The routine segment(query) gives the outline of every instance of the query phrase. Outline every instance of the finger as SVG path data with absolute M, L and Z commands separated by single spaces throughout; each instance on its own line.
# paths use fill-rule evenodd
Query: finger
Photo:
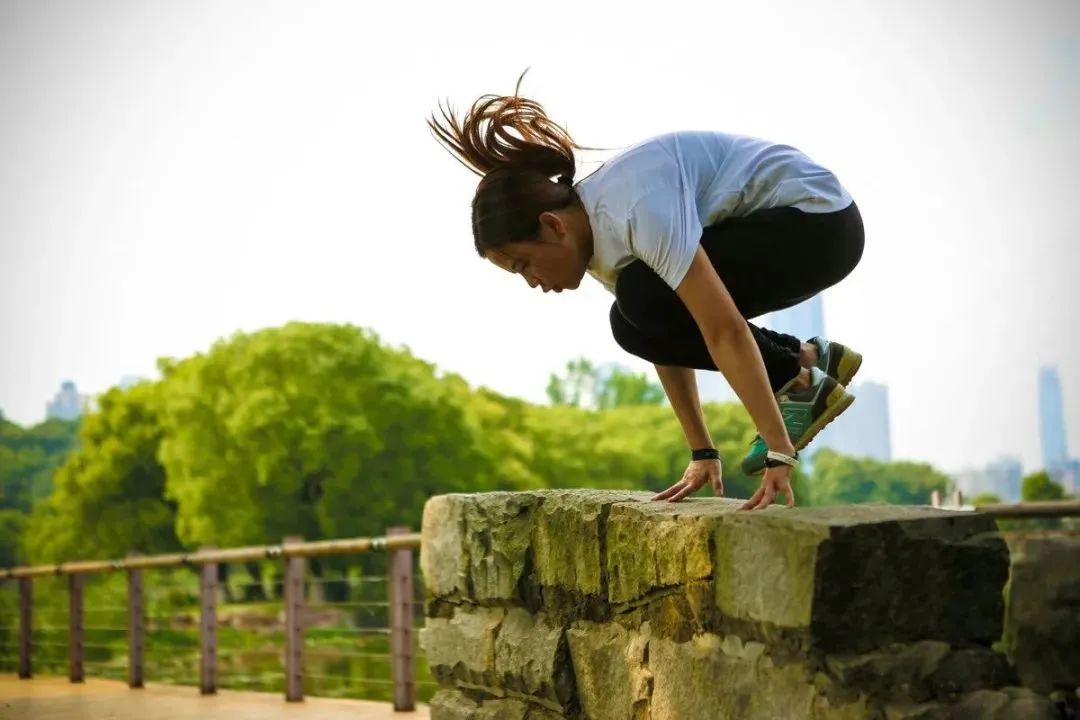
M 754 494 L 740 509 L 744 510 L 748 510 L 753 508 L 761 497 L 765 490 L 764 484 L 754 493 Z
M 721 475 L 718 475 L 713 478 L 711 483 L 714 492 L 714 496 L 718 497 L 722 497 L 724 492 L 723 480 Z
M 760 501 L 753 509 L 756 510 L 767 508 L 772 503 L 775 498 L 776 492 L 771 486 L 765 488 L 765 491 Z
M 698 488 L 692 484 L 687 483 L 683 488 L 670 499 L 670 502 L 678 502 L 695 491 Z
M 683 487 L 684 483 L 681 481 L 676 483 L 664 491 L 655 495 L 651 499 L 652 501 L 663 500 L 667 499 L 679 491 Z
M 785 486 L 784 491 L 787 497 L 787 508 L 795 508 L 795 503 L 793 489 L 789 482 Z

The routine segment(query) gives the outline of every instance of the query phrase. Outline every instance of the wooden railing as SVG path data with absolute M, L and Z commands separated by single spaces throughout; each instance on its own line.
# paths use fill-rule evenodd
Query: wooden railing
M 420 547 L 420 535 L 405 528 L 388 528 L 386 536 L 310 542 L 287 539 L 280 545 L 220 549 L 204 547 L 197 552 L 133 557 L 104 561 L 77 561 L 0 570 L 0 581 L 18 582 L 18 677 L 32 677 L 33 595 L 35 577 L 66 576 L 68 581 L 68 660 L 70 681 L 81 682 L 84 678 L 84 580 L 89 574 L 127 572 L 127 617 L 128 683 L 133 689 L 144 685 L 144 611 L 143 570 L 190 566 L 199 569 L 199 688 L 204 695 L 217 691 L 217 628 L 218 564 L 279 560 L 283 565 L 285 636 L 284 668 L 286 700 L 303 700 L 305 642 L 302 612 L 304 607 L 305 559 L 384 551 L 390 553 L 387 608 L 389 617 L 390 663 L 394 710 L 409 711 L 415 708 L 416 690 L 413 672 L 413 626 L 414 610 L 413 551 Z

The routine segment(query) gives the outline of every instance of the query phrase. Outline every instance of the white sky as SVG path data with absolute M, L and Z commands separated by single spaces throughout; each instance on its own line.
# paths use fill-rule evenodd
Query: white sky
M 156 357 L 185 357 L 230 334 L 297 320 L 356 323 L 475 383 L 542 402 L 548 374 L 576 355 L 648 369 L 614 345 L 606 322 L 610 296 L 588 278 L 579 292 L 545 296 L 479 260 L 472 247 L 468 206 L 477 182 L 433 141 L 423 121 L 441 97 L 462 108 L 484 92 L 510 93 L 521 70 L 531 65 L 522 93 L 536 98 L 584 144 L 613 148 L 673 129 L 714 129 L 746 133 L 794 145 L 836 172 L 864 211 L 868 242 L 861 266 L 825 297 L 828 334 L 867 355 L 861 377 L 890 385 L 894 455 L 953 469 L 1013 453 L 1031 470 L 1039 464 L 1036 387 L 1039 364 L 1057 363 L 1064 387 L 1070 450 L 1080 455 L 1080 344 L 1077 340 L 1080 128 L 1080 6 L 1073 0 L 1031 2 L 831 2 L 674 2 L 637 6 L 624 2 L 27 2 L 0 0 L 0 408 L 17 423 L 37 422 L 62 379 L 74 379 L 82 392 L 101 392 L 127 374 L 153 376 Z

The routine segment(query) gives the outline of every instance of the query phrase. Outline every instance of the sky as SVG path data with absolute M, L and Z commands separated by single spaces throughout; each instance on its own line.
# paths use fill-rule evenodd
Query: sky
M 0 410 L 23 425 L 43 420 L 46 403 L 68 378 L 84 393 L 99 393 L 129 375 L 156 377 L 156 359 L 205 352 L 217 339 L 297 320 L 357 324 L 476 384 L 542 403 L 547 377 L 577 355 L 652 371 L 613 343 L 606 319 L 611 297 L 589 277 L 577 292 L 546 295 L 476 257 L 468 212 L 477 181 L 431 138 L 424 120 L 442 98 L 463 109 L 482 93 L 509 94 L 527 66 L 522 94 L 537 99 L 581 144 L 610 149 L 582 155 L 579 178 L 626 145 L 670 130 L 705 129 L 749 134 L 797 147 L 834 172 L 860 205 L 868 237 L 862 262 L 848 278 L 825 293 L 827 335 L 866 355 L 860 377 L 890 387 L 893 455 L 953 470 L 1012 454 L 1030 471 L 1040 465 L 1036 393 L 1038 367 L 1054 363 L 1062 379 L 1070 452 L 1080 456 L 1080 369 L 1078 331 L 1080 244 L 1080 6 L 1074 0 L 915 2 L 669 2 L 640 7 L 624 2 L 467 3 L 40 1 L 0 1 Z

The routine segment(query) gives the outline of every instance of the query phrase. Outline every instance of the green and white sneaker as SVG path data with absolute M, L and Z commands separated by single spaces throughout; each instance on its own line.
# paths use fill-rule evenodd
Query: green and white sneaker
M 855 398 L 836 380 L 816 366 L 809 369 L 811 376 L 809 389 L 795 393 L 784 387 L 776 394 L 782 416 L 790 438 L 796 449 L 801 450 L 826 426 L 851 405 Z M 764 472 L 767 453 L 769 448 L 759 434 L 754 440 L 748 455 L 742 461 L 742 473 L 749 475 L 758 475 Z
M 814 337 L 805 342 L 816 346 L 818 355 L 816 366 L 827 375 L 846 387 L 860 368 L 863 359 L 861 354 L 839 343 L 829 341 L 820 337 Z

